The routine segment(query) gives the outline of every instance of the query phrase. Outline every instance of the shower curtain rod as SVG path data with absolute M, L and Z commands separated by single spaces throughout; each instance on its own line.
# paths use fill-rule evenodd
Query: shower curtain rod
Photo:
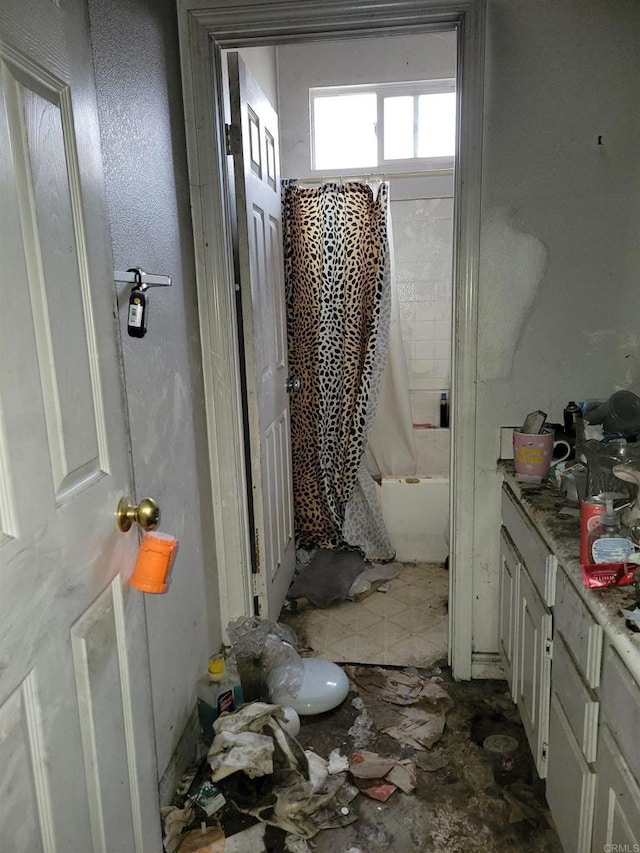
M 295 183 L 304 184 L 344 183 L 346 181 L 362 181 L 389 180 L 392 178 L 413 178 L 436 177 L 447 177 L 453 175 L 454 170 L 451 168 L 447 169 L 441 169 L 417 171 L 404 171 L 384 173 L 373 173 L 375 172 L 354 175 L 348 174 L 344 175 L 308 177 L 288 179 Z

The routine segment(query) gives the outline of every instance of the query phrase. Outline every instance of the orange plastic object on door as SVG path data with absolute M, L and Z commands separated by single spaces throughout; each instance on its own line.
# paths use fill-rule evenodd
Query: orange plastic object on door
M 134 569 L 129 581 L 130 585 L 144 592 L 151 593 L 164 593 L 168 588 L 170 571 L 178 543 L 177 539 L 173 536 L 158 532 L 146 532 L 143 537 Z

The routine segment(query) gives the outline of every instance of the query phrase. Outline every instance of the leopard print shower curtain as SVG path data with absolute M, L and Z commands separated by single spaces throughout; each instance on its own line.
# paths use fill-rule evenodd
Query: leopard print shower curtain
M 301 380 L 301 390 L 291 397 L 292 467 L 297 547 L 304 549 L 358 547 L 368 559 L 385 560 L 394 557 L 377 501 L 376 488 L 362 461 L 368 432 L 373 419 L 388 342 L 390 303 L 387 221 L 388 187 L 383 183 L 375 195 L 368 183 L 326 184 L 316 188 L 304 188 L 293 183 L 283 187 L 283 217 L 289 363 L 290 375 Z

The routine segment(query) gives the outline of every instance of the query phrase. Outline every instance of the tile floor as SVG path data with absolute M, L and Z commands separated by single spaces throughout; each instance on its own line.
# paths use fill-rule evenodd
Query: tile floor
M 283 617 L 293 627 L 301 641 L 311 648 L 316 656 L 327 658 L 336 662 L 425 667 L 438 660 L 446 659 L 448 644 L 448 617 L 447 606 L 449 575 L 441 564 L 416 563 L 405 565 L 400 575 L 386 583 L 388 592 L 373 591 L 360 600 L 340 602 L 326 609 L 319 609 L 311 606 L 297 614 Z

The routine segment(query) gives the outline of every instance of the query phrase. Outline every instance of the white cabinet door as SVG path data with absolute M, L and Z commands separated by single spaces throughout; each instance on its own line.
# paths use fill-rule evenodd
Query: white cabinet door
M 593 853 L 604 851 L 632 851 L 640 849 L 640 788 L 607 725 L 600 725 L 598 748 L 596 799 L 592 846 Z
M 593 765 L 587 763 L 574 735 L 568 718 L 564 711 L 559 695 L 552 690 L 550 708 L 548 770 L 546 784 L 546 796 L 563 849 L 575 853 L 586 853 L 590 850 L 596 777 Z
M 161 849 L 143 597 L 122 582 L 137 553 L 137 534 L 117 532 L 114 516 L 119 498 L 129 491 L 129 448 L 122 403 L 112 264 L 103 193 L 99 138 L 85 5 L 79 0 L 4 0 L 0 5 L 0 662 L 0 848 L 6 852 L 125 853 Z
M 254 584 L 260 615 L 278 618 L 295 569 L 289 404 L 287 386 L 288 374 L 279 156 L 277 115 L 236 52 L 228 55 L 232 126 L 231 130 L 238 226 L 238 244 L 247 399 L 247 414 L 251 463 L 252 492 L 251 497 L 254 525 Z
M 519 573 L 519 583 L 517 685 L 516 699 L 524 728 L 526 732 L 539 776 L 545 779 L 547 766 L 551 659 L 552 617 L 536 590 L 526 570 L 523 566 Z
M 520 564 L 518 555 L 505 528 L 501 528 L 500 545 L 500 577 L 499 610 L 499 649 L 502 657 L 505 670 L 505 676 L 508 683 L 512 697 L 516 700 L 518 648 L 519 578 Z

